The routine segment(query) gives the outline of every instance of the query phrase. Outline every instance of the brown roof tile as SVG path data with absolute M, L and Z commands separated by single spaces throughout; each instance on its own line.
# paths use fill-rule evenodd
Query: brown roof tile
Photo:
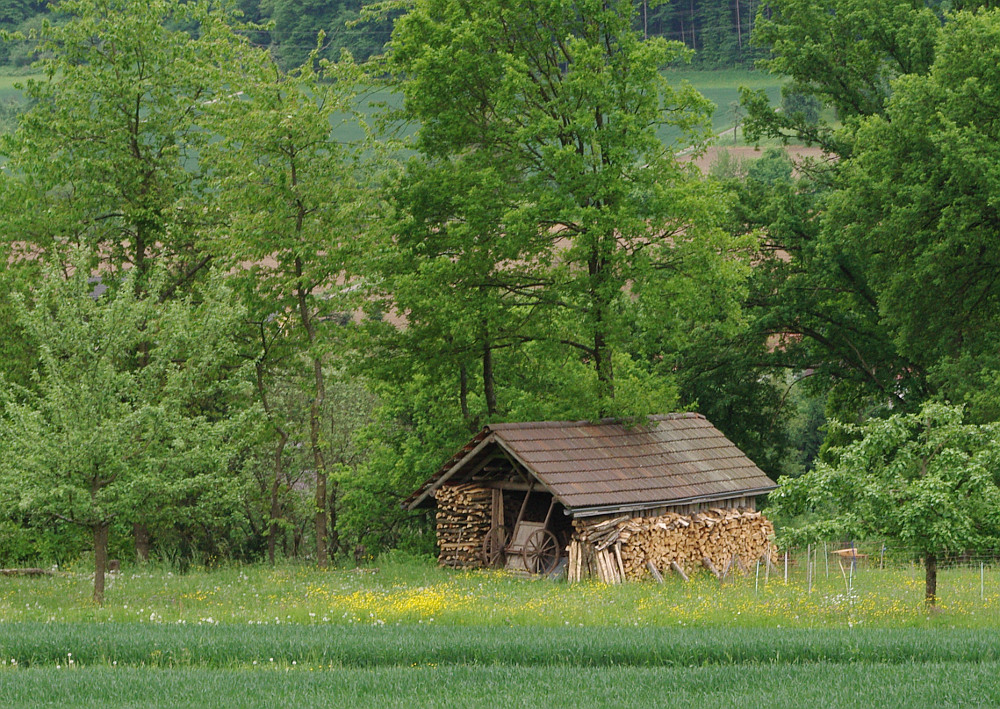
M 598 507 L 662 504 L 702 497 L 735 497 L 747 492 L 760 492 L 773 489 L 776 485 L 727 438 L 700 414 L 671 414 L 650 417 L 648 425 L 630 427 L 614 421 L 588 422 L 543 422 L 492 424 L 485 428 L 403 504 L 412 507 L 418 505 L 445 479 L 459 480 L 462 472 L 453 468 L 469 458 L 470 452 L 490 435 L 494 437 L 492 444 L 501 446 L 518 459 L 568 508 L 575 510 Z

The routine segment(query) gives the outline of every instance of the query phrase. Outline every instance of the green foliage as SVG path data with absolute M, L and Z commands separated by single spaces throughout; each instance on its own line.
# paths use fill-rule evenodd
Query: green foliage
M 822 105 L 819 99 L 813 94 L 798 90 L 792 85 L 786 84 L 781 90 L 781 111 L 790 117 L 794 123 L 807 126 L 815 126 L 819 121 Z
M 1000 219 L 994 195 L 1000 185 L 1000 137 L 994 116 L 1000 108 L 996 96 L 1000 81 L 997 48 L 1000 38 L 1000 11 L 952 14 L 940 34 L 930 72 L 898 78 L 884 115 L 871 117 L 858 129 L 855 157 L 846 165 L 845 186 L 831 213 L 831 228 L 843 230 L 852 249 L 867 262 L 880 313 L 899 351 L 923 368 L 945 399 L 975 401 L 973 413 L 991 421 L 998 405 L 988 389 L 1000 368 L 997 351 L 1000 292 L 992 275 L 1000 265 L 997 241 Z
M 90 0 L 68 0 L 57 7 L 70 20 L 59 25 L 46 22 L 37 34 L 46 55 L 40 65 L 47 79 L 27 81 L 26 94 L 33 104 L 21 117 L 17 132 L 0 137 L 0 152 L 6 163 L 1 181 L 4 197 L 0 241 L 9 244 L 25 244 L 53 259 L 66 258 L 73 245 L 85 245 L 93 256 L 121 268 L 128 264 L 144 275 L 151 261 L 158 260 L 172 272 L 171 292 L 192 280 L 207 263 L 193 229 L 205 222 L 203 183 L 198 179 L 197 152 L 211 137 L 198 123 L 206 108 L 225 88 L 220 71 L 230 65 L 237 39 L 226 23 L 227 16 L 201 2 L 188 3 L 160 0 L 144 3 Z M 171 27 L 197 26 L 197 36 Z
M 236 272 L 232 279 L 246 296 L 257 331 L 257 389 L 271 424 L 278 458 L 290 439 L 308 438 L 316 487 L 316 525 L 317 562 L 326 565 L 327 509 L 336 520 L 337 481 L 327 495 L 328 473 L 338 467 L 355 463 L 337 457 L 359 424 L 349 419 L 347 406 L 332 416 L 328 406 L 325 367 L 358 302 L 358 289 L 345 286 L 362 245 L 357 236 L 370 218 L 371 194 L 363 189 L 365 174 L 360 159 L 362 144 L 344 144 L 335 138 L 333 124 L 350 120 L 362 74 L 347 54 L 337 64 L 318 59 L 317 49 L 302 66 L 287 74 L 280 70 L 268 52 L 247 47 L 242 56 L 241 90 L 218 101 L 211 109 L 219 138 L 203 150 L 213 184 L 218 188 L 217 205 L 228 218 L 215 232 L 212 248 L 218 258 Z M 302 387 L 309 404 L 306 421 L 296 421 L 267 401 L 281 370 Z M 276 481 L 272 497 L 274 501 L 282 484 Z M 334 535 L 331 553 L 339 546 Z M 280 464 L 273 474 L 281 478 Z
M 792 185 L 794 164 L 784 149 L 771 147 L 767 149 L 761 156 L 750 163 L 746 171 L 746 177 L 748 181 L 753 181 L 768 186 L 779 184 Z
M 536 340 L 573 349 L 593 366 L 597 407 L 584 415 L 633 414 L 615 397 L 615 361 L 635 335 L 668 343 L 696 309 L 701 317 L 725 320 L 734 314 L 725 296 L 737 288 L 742 275 L 737 260 L 729 258 L 733 244 L 712 226 L 717 195 L 681 167 L 657 138 L 657 128 L 670 123 L 687 133 L 686 142 L 702 143 L 708 104 L 689 85 L 670 86 L 658 70 L 684 54 L 681 44 L 652 39 L 643 42 L 630 28 L 634 12 L 629 4 L 548 3 L 530 10 L 496 2 L 474 8 L 440 2 L 421 3 L 396 23 L 390 61 L 404 79 L 405 112 L 422 123 L 416 143 L 424 158 L 411 164 L 398 201 L 403 224 L 397 263 L 383 263 L 396 310 L 407 313 L 409 325 L 434 336 L 442 349 L 466 355 L 465 370 L 482 355 L 487 415 L 499 414 L 489 374 L 494 351 Z M 705 315 L 704 289 L 718 289 L 717 310 Z
M 840 120 L 850 127 L 856 118 L 883 113 L 889 97 L 891 80 L 904 74 L 925 72 L 933 59 L 933 48 L 940 21 L 934 10 L 909 0 L 830 0 L 821 4 L 808 0 L 779 0 L 768 5 L 769 11 L 759 17 L 755 30 L 755 42 L 771 48 L 771 57 L 760 62 L 770 72 L 789 76 L 793 81 L 789 90 L 807 97 L 812 96 L 835 109 Z M 747 136 L 794 137 L 843 156 L 850 151 L 850 133 L 838 133 L 828 124 L 815 122 L 808 111 L 777 112 L 760 92 L 745 91 L 743 96 L 749 111 Z

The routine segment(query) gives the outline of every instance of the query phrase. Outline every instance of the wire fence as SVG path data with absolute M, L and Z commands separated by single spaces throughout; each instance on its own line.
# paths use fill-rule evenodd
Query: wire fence
M 926 560 L 924 551 L 909 547 L 892 545 L 885 541 L 868 541 L 860 542 L 826 542 L 779 549 L 777 556 L 770 559 L 762 558 L 749 571 L 754 577 L 755 585 L 766 584 L 777 581 L 806 587 L 810 592 L 816 586 L 839 585 L 850 593 L 860 584 L 865 585 L 870 580 L 877 582 L 902 574 L 915 583 L 923 583 L 926 571 Z M 942 579 L 961 578 L 964 586 L 978 585 L 978 594 L 981 599 L 1000 596 L 1000 549 L 990 550 L 971 550 L 963 552 L 940 552 L 935 554 L 936 569 Z

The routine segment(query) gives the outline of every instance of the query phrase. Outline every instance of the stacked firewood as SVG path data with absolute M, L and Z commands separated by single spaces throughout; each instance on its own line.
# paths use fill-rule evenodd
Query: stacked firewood
M 713 509 L 688 516 L 672 513 L 653 518 L 619 517 L 597 521 L 574 520 L 575 532 L 569 548 L 569 581 L 593 577 L 608 584 L 651 576 L 660 580 L 664 574 L 674 572 L 686 579 L 696 569 L 705 568 L 720 578 L 738 572 L 744 573 L 760 559 L 768 563 L 777 553 L 771 540 L 774 532 L 772 523 L 760 513 L 748 509 Z
M 434 494 L 437 504 L 436 522 L 437 538 L 440 550 L 439 564 L 455 568 L 477 568 L 483 566 L 482 551 L 485 538 L 490 528 L 493 491 L 474 484 L 443 485 Z

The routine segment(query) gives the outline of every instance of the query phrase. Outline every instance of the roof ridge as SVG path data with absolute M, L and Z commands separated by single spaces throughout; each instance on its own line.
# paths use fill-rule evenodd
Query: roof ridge
M 641 425 L 636 419 L 611 417 L 597 420 L 556 421 L 508 422 L 487 424 L 485 428 L 492 430 L 503 430 L 513 428 L 553 428 L 579 426 L 608 425 L 623 425 L 636 424 Z M 647 423 L 669 420 L 690 419 L 705 419 L 704 415 L 694 412 L 676 412 L 678 413 L 656 414 L 646 416 Z

